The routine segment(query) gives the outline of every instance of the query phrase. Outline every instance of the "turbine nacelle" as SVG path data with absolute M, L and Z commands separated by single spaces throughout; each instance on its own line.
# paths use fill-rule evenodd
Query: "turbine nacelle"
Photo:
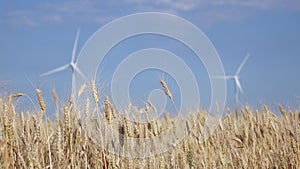
M 77 73 L 83 78 L 85 79 L 85 77 L 83 73 L 81 71 L 77 66 L 75 59 L 77 47 L 79 35 L 80 33 L 80 29 L 78 29 L 76 35 L 74 44 L 72 52 L 71 61 L 70 63 L 64 65 L 47 72 L 40 75 L 42 77 L 46 76 L 62 71 L 69 69 L 73 70 L 72 71 L 72 87 L 74 87 L 75 75 Z
M 211 78 L 218 79 L 233 80 L 234 82 L 235 91 L 236 99 L 236 105 L 238 105 L 238 94 L 239 92 L 243 94 L 243 89 L 240 81 L 239 78 L 240 73 L 243 67 L 248 59 L 250 55 L 248 53 L 247 55 L 239 66 L 235 74 L 236 75 L 226 76 L 215 76 Z
M 67 69 L 70 68 L 72 69 L 72 73 L 76 72 L 74 71 L 79 71 L 75 62 L 76 51 L 77 49 L 78 40 L 80 32 L 80 29 L 78 29 L 76 35 L 74 44 L 72 52 L 71 61 L 69 64 L 66 64 L 57 68 L 47 72 L 40 75 L 41 77 L 50 75 Z
M 241 84 L 239 80 L 239 76 L 235 76 L 234 79 L 236 87 L 236 90 L 239 90 L 239 93 L 240 91 L 243 95 L 243 90 Z

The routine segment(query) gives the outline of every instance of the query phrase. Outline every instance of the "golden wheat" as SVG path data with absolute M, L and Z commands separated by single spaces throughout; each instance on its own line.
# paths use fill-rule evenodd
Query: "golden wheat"
M 41 110 L 44 112 L 46 111 L 46 105 L 44 99 L 42 95 L 42 91 L 38 88 L 36 90 L 37 95 Z
M 80 87 L 77 94 L 77 98 L 81 98 L 80 97 L 83 93 L 87 86 L 86 83 L 83 83 Z
M 160 82 L 163 88 L 166 95 L 172 100 L 173 98 L 172 94 L 169 89 L 165 81 L 164 80 L 160 80 Z
M 95 82 L 93 79 L 91 82 L 91 88 L 95 103 L 98 104 L 99 100 L 98 95 L 98 93 Z
M 57 114 L 56 121 L 43 120 L 43 113 L 46 109 L 40 100 L 41 111 L 16 112 L 14 98 L 23 94 L 16 94 L 0 99 L 0 168 L 300 168 L 300 119 L 299 110 L 286 110 L 282 105 L 277 106 L 282 115 L 277 115 L 265 105 L 259 110 L 254 111 L 247 107 L 238 110 L 238 117 L 233 114 L 231 110 L 227 108 L 227 114 L 219 120 L 219 124 L 206 140 L 201 140 L 207 119 L 207 112 L 199 110 L 187 118 L 179 117 L 170 117 L 166 111 L 163 118 L 145 122 L 133 122 L 129 120 L 130 107 L 125 115 L 118 114 L 119 118 L 114 125 L 109 125 L 124 136 L 119 138 L 124 149 L 130 152 L 137 148 L 142 148 L 140 158 L 126 158 L 106 151 L 106 147 L 101 145 L 93 139 L 96 135 L 100 137 L 101 128 L 94 127 L 99 123 L 114 118 L 112 110 L 117 113 L 107 96 L 103 103 L 105 116 L 95 121 L 94 116 L 89 110 L 94 108 L 86 100 L 85 111 L 73 104 L 72 97 L 61 110 L 62 120 Z M 185 122 L 186 130 L 192 132 L 184 140 L 169 147 L 166 152 L 150 157 L 143 157 L 143 150 L 150 150 L 154 152 L 162 144 L 167 144 L 165 140 L 154 141 L 156 137 L 162 135 L 172 127 L 176 130 L 180 126 L 174 126 L 174 122 L 180 118 Z M 130 145 L 129 138 L 151 139 L 148 146 Z M 81 122 L 77 112 L 85 113 L 85 119 Z M 174 132 L 174 137 L 179 139 L 178 132 Z M 149 108 L 153 109 L 148 102 Z
M 107 95 L 105 98 L 104 105 L 104 107 L 105 117 L 108 123 L 110 124 L 112 119 L 111 109 L 109 99 Z
M 56 107 L 57 109 L 58 107 L 58 97 L 55 89 L 52 89 L 52 95 L 54 103 Z
M 157 113 L 157 109 L 156 108 L 150 100 L 147 100 L 147 104 L 151 107 L 154 112 Z
M 16 94 L 11 94 L 9 97 L 9 102 L 11 102 L 13 98 L 17 98 L 25 95 L 23 94 L 25 93 L 14 93 Z

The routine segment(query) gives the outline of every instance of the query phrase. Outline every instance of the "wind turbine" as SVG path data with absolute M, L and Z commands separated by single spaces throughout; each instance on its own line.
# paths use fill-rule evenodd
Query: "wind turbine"
M 76 62 L 75 61 L 76 50 L 77 48 L 78 40 L 80 32 L 80 29 L 78 28 L 76 35 L 74 44 L 71 58 L 71 62 L 69 63 L 54 69 L 44 73 L 40 75 L 42 77 L 50 75 L 58 72 L 63 71 L 69 68 L 72 70 L 72 88 L 74 88 L 75 82 L 75 76 L 77 72 L 82 78 L 85 78 L 84 74 L 83 74 L 77 66 Z M 73 93 L 74 94 L 72 89 L 72 97 L 73 95 L 74 97 Z
M 235 74 L 236 75 L 226 76 L 216 76 L 212 78 L 219 79 L 234 80 L 235 96 L 236 107 L 238 106 L 239 102 L 239 97 L 238 99 L 239 92 L 243 94 L 243 89 L 240 82 L 239 77 L 241 76 L 239 76 L 242 69 L 248 59 L 250 55 L 251 54 L 247 54 L 247 55 L 241 63 L 238 68 Z

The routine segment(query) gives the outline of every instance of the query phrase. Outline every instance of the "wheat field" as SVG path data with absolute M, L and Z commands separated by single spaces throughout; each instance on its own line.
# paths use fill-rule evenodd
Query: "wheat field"
M 163 118 L 143 123 L 129 121 L 128 114 L 116 111 L 108 96 L 103 98 L 103 103 L 99 102 L 98 96 L 94 95 L 95 100 L 86 100 L 85 104 L 81 105 L 81 109 L 73 104 L 72 98 L 66 99 L 67 103 L 59 106 L 56 93 L 53 89 L 53 98 L 58 110 L 53 121 L 46 115 L 52 113 L 47 111 L 41 90 L 37 89 L 37 100 L 40 105 L 40 110 L 20 112 L 15 111 L 15 100 L 24 94 L 18 93 L 0 98 L 0 168 L 107 168 L 111 169 L 118 168 L 160 168 L 164 169 L 183 168 L 283 168 L 300 168 L 300 117 L 299 110 L 288 110 L 279 105 L 280 115 L 275 114 L 266 105 L 255 111 L 246 106 L 241 109 L 233 111 L 227 108 L 227 113 L 220 119 L 214 132 L 205 141 L 200 141 L 199 136 L 203 135 L 203 129 L 206 119 L 206 110 L 199 110 L 182 120 L 187 122 L 187 127 L 190 132 L 189 136 L 185 138 L 161 154 L 154 154 L 150 157 L 130 158 L 109 152 L 94 139 L 90 133 L 96 127 L 94 123 L 95 117 L 118 131 L 123 136 L 120 143 L 124 149 L 130 149 L 136 145 L 129 144 L 128 138 L 153 138 L 162 134 L 175 124 L 176 117 L 171 118 L 166 111 Z M 104 109 L 91 108 L 91 101 L 97 102 Z M 148 102 L 148 107 L 145 108 L 145 113 L 151 109 L 155 112 L 155 106 Z M 149 145 L 151 149 L 158 145 Z

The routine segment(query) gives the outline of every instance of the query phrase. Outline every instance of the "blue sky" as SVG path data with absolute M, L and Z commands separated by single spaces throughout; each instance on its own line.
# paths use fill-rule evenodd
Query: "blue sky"
M 0 79 L 10 91 L 23 91 L 35 99 L 34 86 L 42 88 L 48 104 L 53 104 L 51 98 L 51 89 L 56 87 L 63 102 L 70 92 L 71 80 L 71 71 L 66 71 L 44 78 L 40 78 L 39 74 L 69 62 L 77 28 L 80 27 L 81 31 L 79 39 L 79 50 L 93 33 L 109 22 L 122 16 L 139 12 L 166 12 L 182 17 L 194 24 L 206 34 L 215 47 L 222 61 L 226 75 L 234 74 L 238 66 L 248 52 L 252 54 L 241 73 L 241 82 L 245 92 L 241 97 L 241 102 L 256 107 L 266 103 L 272 107 L 279 103 L 292 106 L 299 104 L 300 99 L 294 96 L 300 96 L 300 80 L 299 76 L 300 68 L 300 1 L 294 0 L 252 0 L 248 1 L 230 0 L 203 1 L 193 0 L 174 1 L 170 0 L 122 0 L 102 1 L 90 0 L 70 1 L 66 0 L 36 1 L 31 1 L 2 1 L 0 7 Z M 175 53 L 181 56 L 198 76 L 207 76 L 201 63 L 195 63 L 192 54 L 175 42 L 159 37 L 145 37 L 128 40 L 111 51 L 110 55 L 129 54 L 135 50 L 150 47 L 160 47 L 168 50 L 177 49 Z M 101 68 L 101 75 L 96 81 L 100 84 L 106 84 L 109 80 L 113 69 L 123 58 L 107 57 Z M 133 96 L 138 100 L 144 99 L 149 87 L 158 87 L 159 84 L 149 84 L 148 88 L 140 88 L 138 83 L 132 85 Z M 203 108 L 209 105 L 209 83 L 205 83 L 200 90 Z M 227 99 L 228 105 L 234 105 L 234 97 L 233 82 L 227 81 Z M 137 81 L 143 82 L 145 77 L 152 76 L 162 76 L 162 73 L 146 73 L 137 77 Z M 173 83 L 172 78 L 168 78 L 172 90 L 177 90 L 177 86 Z

